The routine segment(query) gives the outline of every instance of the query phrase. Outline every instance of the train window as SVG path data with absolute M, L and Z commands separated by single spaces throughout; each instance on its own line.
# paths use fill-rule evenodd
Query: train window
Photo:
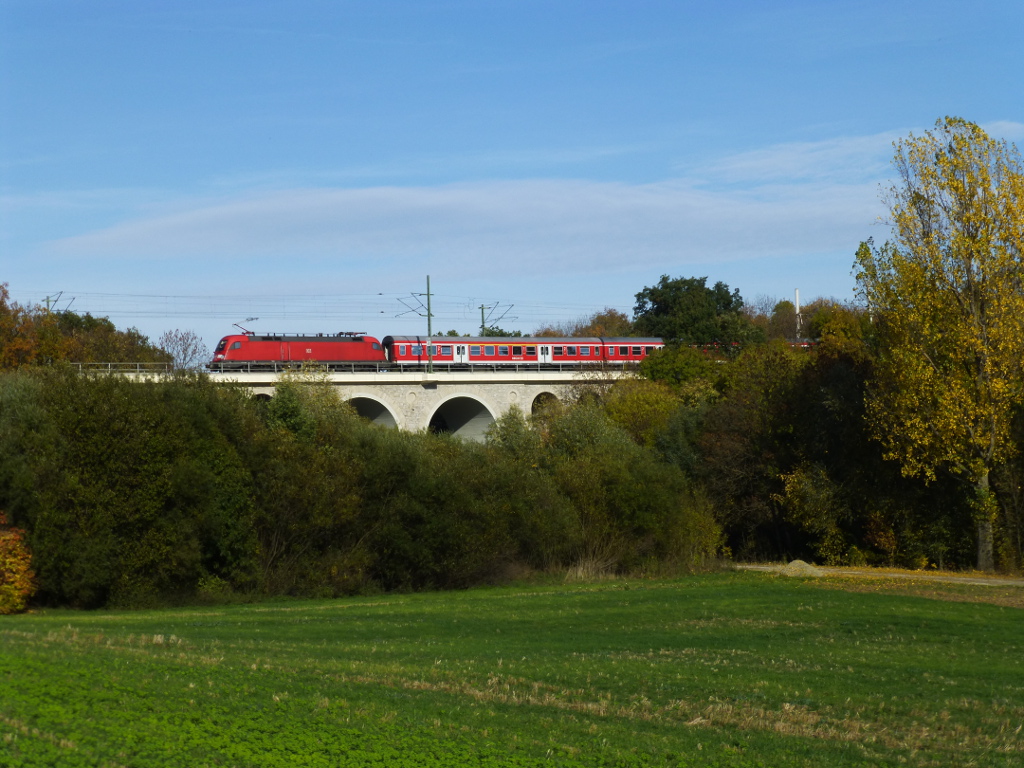
M 577 348 L 574 346 L 567 346 L 566 349 L 566 356 L 576 356 L 577 352 Z
M 429 345 L 429 355 L 431 356 L 435 356 L 437 355 L 437 351 L 438 349 L 436 345 Z
M 417 357 L 422 355 L 422 346 L 417 344 L 418 345 L 411 345 L 411 355 Z
M 636 347 L 632 347 L 632 355 L 635 356 L 640 356 L 643 349 L 639 346 L 634 346 Z
M 499 356 L 509 356 L 509 346 L 498 346 Z
M 221 339 L 218 343 L 214 353 L 221 353 L 224 349 L 226 345 L 226 339 Z
M 523 350 L 522 346 L 512 346 L 512 356 L 520 356 L 523 354 Z
M 495 347 L 492 345 L 487 345 L 485 348 L 485 355 L 490 356 L 494 356 L 495 352 Z
M 591 348 L 588 346 L 582 346 L 584 347 L 580 347 L 580 355 L 583 356 L 590 356 Z
M 481 356 L 481 345 L 470 345 L 470 354 L 473 356 Z
M 381 348 L 380 344 L 376 342 L 372 343 L 372 348 L 375 350 L 380 350 Z
M 234 341 L 236 342 L 233 342 L 230 348 L 230 349 L 234 350 L 235 349 L 240 349 L 242 343 L 238 341 Z
M 617 349 L 619 349 L 619 355 L 622 356 L 628 356 L 629 354 L 629 348 L 625 346 L 621 346 Z
M 527 346 L 526 349 L 526 355 L 531 356 L 536 354 L 536 347 L 534 346 Z
M 611 346 L 610 345 L 607 349 L 607 354 L 610 358 L 615 356 L 615 347 Z
M 403 357 L 406 353 L 406 345 L 402 344 L 398 345 L 398 354 Z
M 564 353 L 563 349 L 565 349 L 561 346 L 554 346 L 553 349 L 553 355 L 558 356 L 562 356 Z
M 653 353 L 654 349 L 654 347 L 649 346 L 645 348 L 645 355 L 649 355 Z
M 443 356 L 448 356 L 452 355 L 452 347 L 449 345 L 444 345 L 440 347 L 440 354 Z

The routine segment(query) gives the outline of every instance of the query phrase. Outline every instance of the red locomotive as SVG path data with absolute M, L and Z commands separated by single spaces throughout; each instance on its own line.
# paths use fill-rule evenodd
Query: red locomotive
M 274 369 L 307 362 L 315 362 L 331 368 L 368 364 L 372 368 L 378 364 L 387 362 L 382 346 L 376 338 L 356 333 L 301 335 L 285 335 L 281 334 L 259 335 L 248 332 L 221 338 L 215 349 L 213 359 L 208 365 L 211 370 Z
M 615 365 L 636 364 L 664 345 L 661 338 L 535 337 L 449 337 L 387 336 L 381 341 L 361 333 L 342 333 L 335 335 L 257 335 L 247 332 L 222 338 L 208 367 L 212 370 L 260 370 L 284 368 L 305 362 L 315 362 L 335 370 L 382 370 L 393 366 L 400 370 L 422 369 L 430 362 L 445 369 L 495 368 L 512 366 L 527 367 L 572 367 L 598 364 Z

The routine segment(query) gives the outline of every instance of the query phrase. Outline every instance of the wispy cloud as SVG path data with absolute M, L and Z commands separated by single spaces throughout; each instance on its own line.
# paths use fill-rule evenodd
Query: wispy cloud
M 167 215 L 148 217 L 50 243 L 46 250 L 57 256 L 87 258 L 243 260 L 252 258 L 372 260 L 380 265 L 407 266 L 442 261 L 450 270 L 473 273 L 492 271 L 496 263 L 509 272 L 545 271 L 550 274 L 617 268 L 625 261 L 662 265 L 850 250 L 878 214 L 875 185 L 813 182 L 721 192 L 698 189 L 686 181 L 643 185 L 582 181 L 534 180 L 408 188 L 382 187 L 359 189 L 295 189 L 205 205 Z
M 982 127 L 991 137 L 1004 139 L 1013 142 L 1019 142 L 1024 140 L 1024 123 L 1009 121 L 994 121 L 994 122 L 982 124 Z
M 848 184 L 884 178 L 893 154 L 892 143 L 906 132 L 892 131 L 868 136 L 841 137 L 822 141 L 786 143 L 730 156 L 698 168 L 695 172 L 712 184 L 762 184 L 772 182 L 791 182 L 813 181 Z
M 341 187 L 328 183 L 267 185 L 224 184 L 217 193 L 171 201 L 147 194 L 111 207 L 122 214 L 106 218 L 118 224 L 44 242 L 32 254 L 40 263 L 83 264 L 106 274 L 150 267 L 163 271 L 173 268 L 197 274 L 250 276 L 268 285 L 281 284 L 302 272 L 329 280 L 356 279 L 380 286 L 399 273 L 432 274 L 452 282 L 493 279 L 497 269 L 505 279 L 527 281 L 540 274 L 548 281 L 616 280 L 615 275 L 739 271 L 744 285 L 771 282 L 774 263 L 805 274 L 818 269 L 835 271 L 834 285 L 846 284 L 852 251 L 866 236 L 882 237 L 875 224 L 883 213 L 877 187 L 887 176 L 893 134 L 781 145 L 718 159 L 675 179 L 646 184 L 572 179 L 499 180 L 438 185 Z M 94 199 L 77 192 L 68 203 L 79 206 L 111 198 L 106 189 Z M 59 200 L 35 199 L 36 205 L 59 206 Z
M 488 151 L 449 153 L 413 153 L 406 156 L 396 156 L 386 161 L 338 168 L 297 168 L 219 175 L 207 180 L 212 189 L 269 189 L 334 186 L 350 187 L 371 178 L 379 184 L 383 180 L 445 177 L 452 178 L 508 177 L 510 169 L 543 167 L 551 170 L 552 175 L 563 177 L 571 174 L 568 168 L 583 168 L 596 161 L 626 157 L 651 151 L 653 144 L 634 144 L 512 149 Z
M 365 270 L 438 268 L 469 277 L 491 273 L 497 263 L 505 273 L 522 275 L 614 272 L 626 264 L 642 264 L 653 270 L 684 270 L 686 265 L 852 253 L 860 239 L 879 233 L 875 226 L 884 211 L 878 197 L 879 185 L 889 177 L 893 141 L 907 133 L 902 131 L 778 145 L 713 160 L 673 180 L 650 184 L 560 179 L 501 180 L 441 185 L 341 187 L 320 183 L 273 188 L 255 183 L 248 193 L 226 192 L 240 185 L 224 185 L 219 197 L 207 196 L 170 202 L 155 195 L 134 195 L 134 214 L 109 227 L 50 241 L 37 249 L 37 256 L 96 261 L 235 263 L 287 264 L 299 262 L 356 265 Z M 113 191 L 72 194 L 66 204 L 70 209 L 112 199 Z M 1023 124 L 1006 121 L 985 126 L 993 136 L 1024 136 Z M 59 206 L 59 199 L 35 198 L 32 203 Z M 17 200 L 7 199 L 4 206 L 17 207 Z
M 786 292 L 795 284 L 809 291 L 845 296 L 849 289 L 849 266 L 857 244 L 868 236 L 884 239 L 875 223 L 884 212 L 877 187 L 888 175 L 893 134 L 778 145 L 709 162 L 675 179 L 646 184 L 572 179 L 499 180 L 416 186 L 336 186 L 325 180 L 290 185 L 286 179 L 253 179 L 251 184 L 227 183 L 207 188 L 207 193 L 173 200 L 136 189 L 119 201 L 115 190 L 36 197 L 7 205 L 64 210 L 108 206 L 107 220 L 117 224 L 43 242 L 29 254 L 33 268 L 76 275 L 80 264 L 96 275 L 134 275 L 135 280 L 179 281 L 178 291 L 195 291 L 198 285 L 253 292 L 340 290 L 359 292 L 409 286 L 411 280 L 430 273 L 450 290 L 524 297 L 570 302 L 577 296 L 606 296 L 626 308 L 635 290 L 662 275 L 708 274 L 743 288 L 746 294 Z

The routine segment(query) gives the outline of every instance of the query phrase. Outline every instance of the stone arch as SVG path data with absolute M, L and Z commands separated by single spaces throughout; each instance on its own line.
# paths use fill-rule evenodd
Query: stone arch
M 429 421 L 428 429 L 433 432 L 447 432 L 466 440 L 483 442 L 487 430 L 495 420 L 494 412 L 486 405 L 476 398 L 464 395 L 456 395 L 442 402 L 435 410 Z
M 536 414 L 560 402 L 559 398 L 553 393 L 549 391 L 543 391 L 533 398 L 531 406 L 531 413 Z
M 379 425 L 392 428 L 397 428 L 398 422 L 392 409 L 379 399 L 365 395 L 356 395 L 347 400 L 359 416 Z

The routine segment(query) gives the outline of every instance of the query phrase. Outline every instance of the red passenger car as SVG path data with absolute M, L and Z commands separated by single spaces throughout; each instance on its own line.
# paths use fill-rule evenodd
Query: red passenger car
M 661 338 L 507 337 L 435 337 L 429 340 L 420 336 L 385 336 L 383 343 L 388 360 L 402 367 L 425 366 L 430 358 L 436 364 L 458 367 L 488 366 L 493 367 L 533 365 L 540 367 L 574 366 L 590 364 L 602 364 L 620 365 L 639 362 L 664 344 Z

